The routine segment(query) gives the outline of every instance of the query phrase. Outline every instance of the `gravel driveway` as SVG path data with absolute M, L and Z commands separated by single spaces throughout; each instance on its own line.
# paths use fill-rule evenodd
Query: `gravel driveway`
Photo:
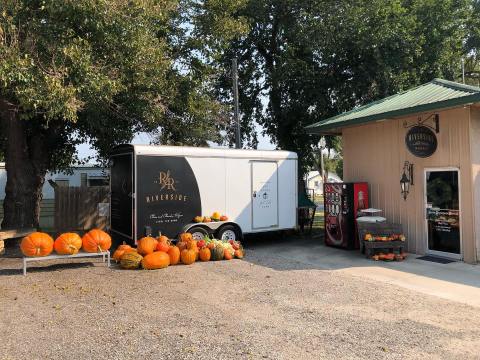
M 32 270 L 26 277 L 20 276 L 20 259 L 0 259 L 0 359 L 129 359 L 427 359 L 480 359 L 480 309 L 395 287 L 328 270 L 317 269 L 292 259 L 276 256 L 274 245 L 254 247 L 248 251 L 246 260 L 199 263 L 189 266 L 176 266 L 156 271 L 125 271 L 115 268 L 108 270 L 101 263 L 87 262 L 59 266 L 53 265 L 41 271 Z

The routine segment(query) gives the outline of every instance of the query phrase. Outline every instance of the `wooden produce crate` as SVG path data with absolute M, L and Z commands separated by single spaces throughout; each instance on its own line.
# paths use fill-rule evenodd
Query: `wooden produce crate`
M 378 241 L 365 241 L 365 235 L 370 234 L 373 236 L 382 236 L 387 235 L 387 236 L 403 234 L 403 230 L 401 224 L 389 223 L 358 223 L 358 233 L 360 241 L 360 248 L 362 253 L 365 253 L 368 258 L 375 254 L 375 251 L 379 249 L 384 249 L 390 252 L 398 251 L 403 252 L 407 242 L 400 240 Z

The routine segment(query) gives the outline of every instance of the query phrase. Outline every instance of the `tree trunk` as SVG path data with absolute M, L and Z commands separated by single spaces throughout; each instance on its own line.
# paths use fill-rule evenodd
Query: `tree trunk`
M 4 216 L 1 228 L 13 228 L 32 227 L 39 228 L 40 204 L 48 161 L 47 148 L 43 134 L 34 132 L 28 134 L 26 130 L 27 120 L 20 120 L 18 107 L 0 98 L 0 116 L 1 128 L 5 141 L 5 159 L 7 175 L 7 181 L 5 189 L 4 210 Z

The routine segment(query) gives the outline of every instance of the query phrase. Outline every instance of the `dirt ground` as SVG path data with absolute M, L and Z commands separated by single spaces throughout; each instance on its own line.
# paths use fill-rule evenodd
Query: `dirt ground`
M 281 244 L 250 245 L 245 260 L 199 263 L 188 266 L 175 266 L 155 271 L 124 271 L 117 268 L 107 269 L 101 262 L 85 260 L 71 265 L 50 263 L 48 267 L 30 270 L 26 277 L 21 276 L 19 259 L 0 259 L 0 359 L 127 359 L 131 358 L 152 359 L 438 359 L 480 359 L 480 309 L 389 285 L 310 266 L 296 259 L 278 255 L 275 248 Z

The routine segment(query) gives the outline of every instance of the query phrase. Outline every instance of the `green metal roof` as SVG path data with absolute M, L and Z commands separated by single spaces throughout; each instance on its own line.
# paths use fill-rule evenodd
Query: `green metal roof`
M 459 106 L 471 103 L 480 102 L 480 88 L 440 79 L 435 79 L 430 82 L 400 93 L 391 96 L 351 110 L 342 114 L 326 119 L 306 127 L 307 133 L 316 134 L 339 133 L 341 128 L 354 125 L 358 125 L 378 120 L 410 115 L 417 113 Z

